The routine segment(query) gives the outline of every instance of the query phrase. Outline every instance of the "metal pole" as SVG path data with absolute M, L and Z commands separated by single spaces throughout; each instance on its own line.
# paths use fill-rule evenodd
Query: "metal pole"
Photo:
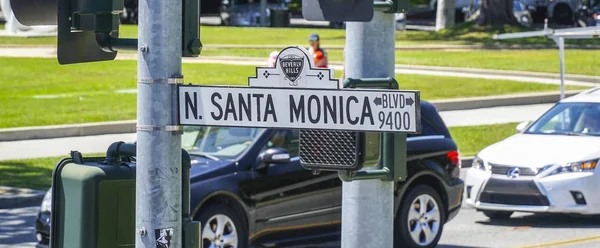
M 393 247 L 393 183 L 379 180 L 361 180 L 349 182 L 343 182 L 342 191 L 342 235 L 341 248 L 372 248 Z M 346 78 L 377 78 L 394 77 L 395 51 L 395 30 L 394 15 L 376 11 L 371 22 L 366 23 L 358 22 L 348 22 L 346 28 L 346 47 L 345 74 Z
M 158 242 L 165 242 L 167 247 L 182 248 L 182 200 L 181 135 L 177 132 L 177 88 L 176 84 L 181 76 L 182 36 L 182 0 L 140 0 L 139 5 L 138 62 L 137 135 L 136 203 L 136 248 L 156 248 Z
M 564 64 L 564 38 L 562 37 L 558 37 L 558 42 L 560 62 L 560 91 L 561 89 L 560 98 L 561 100 L 564 99 L 565 95 L 565 90 L 564 75 L 565 71 Z

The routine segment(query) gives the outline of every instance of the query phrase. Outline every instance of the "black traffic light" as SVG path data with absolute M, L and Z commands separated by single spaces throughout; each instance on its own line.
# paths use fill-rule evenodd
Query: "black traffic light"
M 57 56 L 60 64 L 67 64 L 108 60 L 113 60 L 116 56 L 116 51 L 110 47 L 117 44 L 119 24 L 119 15 L 123 8 L 123 0 L 104 0 L 100 1 L 82 0 L 11 0 L 11 5 L 15 16 L 19 22 L 25 25 L 58 25 L 58 37 Z
M 118 50 L 137 50 L 137 39 L 127 39 L 119 38 L 120 15 L 124 6 L 124 0 L 10 0 L 13 12 L 19 22 L 25 25 L 58 25 L 57 57 L 60 64 L 68 64 L 99 61 L 112 60 L 116 57 Z M 200 54 L 201 46 L 199 35 L 199 0 L 184 0 L 182 15 L 182 56 L 187 57 L 195 57 Z

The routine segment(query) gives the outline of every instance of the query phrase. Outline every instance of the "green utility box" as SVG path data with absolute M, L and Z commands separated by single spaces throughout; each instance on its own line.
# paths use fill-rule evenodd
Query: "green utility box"
M 136 229 L 135 225 L 136 199 L 135 165 L 136 145 L 122 142 L 115 142 L 107 150 L 106 157 L 84 158 L 78 151 L 71 152 L 71 158 L 61 160 L 57 165 L 53 173 L 50 242 L 50 248 L 118 248 L 135 247 L 135 241 Z M 189 215 L 189 173 L 191 166 L 191 160 L 189 154 L 182 149 L 182 235 L 182 243 L 184 248 L 202 248 L 200 223 L 191 219 Z
M 135 163 L 128 161 L 120 161 L 116 163 L 107 163 L 105 158 L 92 158 L 84 159 L 80 156 L 61 160 L 54 170 L 52 190 L 52 214 L 50 248 L 82 248 L 135 247 Z

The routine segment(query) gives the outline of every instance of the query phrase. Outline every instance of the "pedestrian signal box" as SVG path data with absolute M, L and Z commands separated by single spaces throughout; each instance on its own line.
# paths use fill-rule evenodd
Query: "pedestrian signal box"
M 111 247 L 134 247 L 135 213 L 135 165 L 124 161 L 113 163 L 106 163 L 104 158 L 90 158 L 82 159 L 76 155 L 71 158 L 61 160 L 55 169 L 53 177 L 52 194 L 52 211 L 50 247 L 57 248 L 80 247 L 98 248 Z

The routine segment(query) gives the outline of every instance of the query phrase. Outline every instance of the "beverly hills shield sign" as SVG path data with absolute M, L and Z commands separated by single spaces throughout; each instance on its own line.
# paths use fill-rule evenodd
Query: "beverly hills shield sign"
M 292 86 L 298 86 L 298 80 L 302 77 L 300 77 L 302 70 L 304 66 L 304 58 L 293 54 L 289 54 L 288 56 L 282 57 L 278 59 L 281 70 L 286 79 L 289 80 L 289 84 Z
M 419 133 L 421 128 L 419 91 L 356 89 L 340 89 L 340 80 L 333 78 L 334 73 L 333 69 L 323 68 L 315 68 L 312 58 L 304 47 L 288 47 L 280 52 L 274 67 L 256 67 L 256 76 L 247 78 L 249 87 L 179 85 L 179 125 L 250 127 L 360 131 L 385 132 Z

